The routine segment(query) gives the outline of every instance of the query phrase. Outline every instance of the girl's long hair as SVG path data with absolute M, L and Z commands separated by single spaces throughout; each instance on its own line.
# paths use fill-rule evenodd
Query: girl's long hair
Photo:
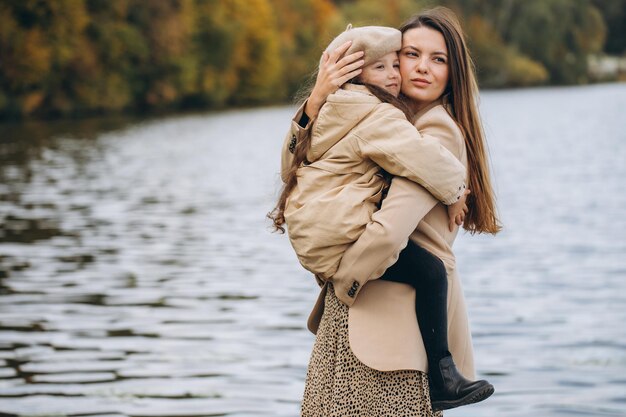
M 440 32 L 444 37 L 449 56 L 449 81 L 444 94 L 449 104 L 449 111 L 464 135 L 468 158 L 469 182 L 470 193 L 467 199 L 468 212 L 463 227 L 471 233 L 486 233 L 495 234 L 501 230 L 501 225 L 498 219 L 493 188 L 490 178 L 487 147 L 478 109 L 478 88 L 473 61 L 470 55 L 461 26 L 456 16 L 451 10 L 444 7 L 437 7 L 413 16 L 398 29 L 403 33 L 415 28 L 426 27 Z
M 286 175 L 286 181 L 282 189 L 275 208 L 266 216 L 272 220 L 275 231 L 285 232 L 284 226 L 285 222 L 284 213 L 289 196 L 297 184 L 297 170 L 303 163 L 307 162 L 306 157 L 308 151 L 311 145 L 311 134 L 309 134 L 296 144 L 294 151 L 292 163 Z M 388 103 L 393 105 L 402 111 L 409 121 L 412 121 L 413 114 L 407 104 L 401 99 L 396 97 L 380 87 L 370 84 L 363 83 L 356 79 L 350 81 L 350 83 L 363 85 L 367 87 L 369 91 L 383 103 Z M 312 84 L 307 87 L 308 93 L 299 92 L 298 96 L 306 98 L 310 95 Z

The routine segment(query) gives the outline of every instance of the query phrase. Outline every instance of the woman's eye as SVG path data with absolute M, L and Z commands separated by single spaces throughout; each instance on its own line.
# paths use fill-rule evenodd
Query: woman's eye
M 445 59 L 441 57 L 436 57 L 435 60 L 436 62 L 441 63 L 446 63 Z
M 408 52 L 407 51 L 406 56 L 411 57 L 417 57 L 417 53 L 415 52 Z

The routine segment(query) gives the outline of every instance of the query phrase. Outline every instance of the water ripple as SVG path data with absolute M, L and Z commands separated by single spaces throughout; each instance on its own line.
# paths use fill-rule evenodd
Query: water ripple
M 316 296 L 317 285 L 299 266 L 285 236 L 270 234 L 264 216 L 277 195 L 280 147 L 293 107 L 279 107 L 141 120 L 103 118 L 84 121 L 0 125 L 0 416 L 182 417 L 211 416 L 248 417 L 297 415 L 313 338 L 305 328 L 306 318 Z M 626 326 L 626 220 L 623 215 L 626 199 L 622 180 L 626 175 L 626 141 L 621 114 L 626 106 L 626 84 L 487 92 L 481 100 L 505 230 L 497 238 L 461 235 L 455 247 L 472 323 L 478 372 L 496 385 L 496 393 L 489 401 L 446 413 L 451 416 L 626 416 Z

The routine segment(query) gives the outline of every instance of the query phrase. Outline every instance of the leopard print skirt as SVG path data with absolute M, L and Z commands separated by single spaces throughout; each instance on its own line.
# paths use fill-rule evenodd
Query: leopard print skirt
M 301 412 L 301 417 L 442 417 L 442 412 L 432 412 L 430 401 L 427 375 L 420 371 L 406 370 L 383 372 L 368 367 L 358 360 L 350 348 L 348 337 L 348 307 L 341 303 L 335 295 L 333 288 L 329 286 L 325 300 L 325 307 L 309 363 Z

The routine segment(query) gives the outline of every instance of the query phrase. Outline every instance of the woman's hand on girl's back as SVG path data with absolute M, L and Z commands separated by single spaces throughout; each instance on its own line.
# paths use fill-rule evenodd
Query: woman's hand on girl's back
M 349 41 L 329 53 L 324 51 L 321 59 L 318 73 L 315 84 L 304 110 L 307 115 L 312 119 L 316 117 L 321 107 L 324 103 L 329 95 L 333 93 L 346 82 L 357 76 L 361 73 L 364 60 L 360 59 L 364 56 L 364 51 L 358 51 L 347 56 L 343 56 L 353 42 Z

